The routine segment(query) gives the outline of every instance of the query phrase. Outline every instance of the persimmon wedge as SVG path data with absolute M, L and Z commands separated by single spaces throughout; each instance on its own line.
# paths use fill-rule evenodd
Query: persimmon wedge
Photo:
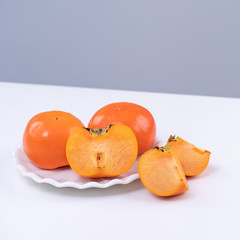
M 137 157 L 138 149 L 138 145 L 136 137 L 130 127 L 122 124 L 117 124 L 113 125 L 110 125 L 104 128 L 100 129 L 79 128 L 72 132 L 67 141 L 66 150 L 67 159 L 71 168 L 81 176 L 95 178 L 104 177 L 111 177 L 123 174 L 129 170 L 133 165 Z
M 168 140 L 167 146 L 168 145 L 170 145 L 175 153 L 176 153 L 183 168 L 184 172 L 186 176 L 194 176 L 199 174 L 204 171 L 207 166 L 209 162 L 210 156 L 211 153 L 209 151 L 200 149 L 198 148 L 194 145 L 186 141 L 179 137 L 176 137 L 171 135 Z
M 140 178 L 144 186 L 150 191 L 155 194 L 159 196 L 173 196 L 184 192 L 188 190 L 188 186 L 184 172 L 176 154 L 171 150 L 171 146 L 166 146 L 164 147 L 156 147 L 147 151 L 140 157 L 139 162 L 138 169 Z

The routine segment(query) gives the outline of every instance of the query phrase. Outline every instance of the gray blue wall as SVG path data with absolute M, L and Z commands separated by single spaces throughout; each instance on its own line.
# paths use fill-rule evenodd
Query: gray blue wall
M 15 0 L 0 0 L 0 81 L 34 83 L 135 90 L 233 97 L 240 97 L 240 0 L 234 0 L 171 0 L 158 0 L 154 1 L 148 0 L 91 0 Z

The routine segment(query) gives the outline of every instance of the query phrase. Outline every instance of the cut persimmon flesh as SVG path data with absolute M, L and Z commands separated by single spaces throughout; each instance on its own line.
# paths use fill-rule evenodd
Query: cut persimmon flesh
M 156 147 L 147 151 L 140 157 L 139 162 L 138 169 L 140 178 L 143 184 L 148 190 L 157 195 L 162 196 L 173 196 L 184 192 L 188 190 L 188 186 L 184 172 L 176 154 L 171 150 L 171 146 L 166 146 L 164 147 Z
M 210 156 L 211 153 L 209 151 L 200 149 L 188 142 L 179 137 L 176 137 L 171 135 L 168 140 L 168 141 L 167 145 L 171 145 L 171 146 L 173 150 L 177 155 L 182 165 L 184 172 L 186 176 L 194 176 L 199 174 L 204 171 L 207 166 L 209 162 Z
M 66 153 L 69 164 L 74 171 L 80 175 L 86 177 L 98 178 L 101 177 L 111 177 L 123 174 L 129 170 L 133 165 L 137 157 L 138 149 L 138 145 L 136 137 L 130 127 L 122 124 L 116 124 L 114 125 L 109 125 L 108 127 L 100 129 L 79 128 L 72 132 L 68 139 L 66 147 Z

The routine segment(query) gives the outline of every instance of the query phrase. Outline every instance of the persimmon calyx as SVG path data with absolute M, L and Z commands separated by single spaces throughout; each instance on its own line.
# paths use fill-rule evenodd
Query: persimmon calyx
M 169 145 L 167 145 L 163 147 L 156 146 L 155 148 L 162 151 L 163 152 L 171 152 L 171 146 Z
M 169 139 L 168 137 L 168 142 L 176 141 L 180 138 L 177 136 L 176 138 L 176 135 L 170 135 Z
M 109 126 L 99 129 L 101 128 L 89 129 L 91 128 L 86 128 L 93 136 L 97 136 L 106 134 L 109 129 L 112 125 L 107 125 Z

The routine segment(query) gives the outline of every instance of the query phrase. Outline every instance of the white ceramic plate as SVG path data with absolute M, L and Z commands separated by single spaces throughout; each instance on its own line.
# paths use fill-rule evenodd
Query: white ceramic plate
M 139 156 L 133 166 L 129 171 L 124 174 L 111 178 L 101 178 L 95 179 L 82 177 L 76 173 L 69 167 L 63 167 L 58 169 L 52 170 L 47 170 L 41 169 L 34 165 L 29 159 L 23 150 L 22 147 L 18 147 L 14 153 L 13 158 L 16 165 L 22 175 L 30 178 L 39 183 L 47 183 L 59 188 L 64 187 L 71 187 L 79 189 L 85 189 L 94 187 L 97 188 L 106 188 L 118 184 L 127 184 L 139 178 L 138 171 L 138 162 Z

